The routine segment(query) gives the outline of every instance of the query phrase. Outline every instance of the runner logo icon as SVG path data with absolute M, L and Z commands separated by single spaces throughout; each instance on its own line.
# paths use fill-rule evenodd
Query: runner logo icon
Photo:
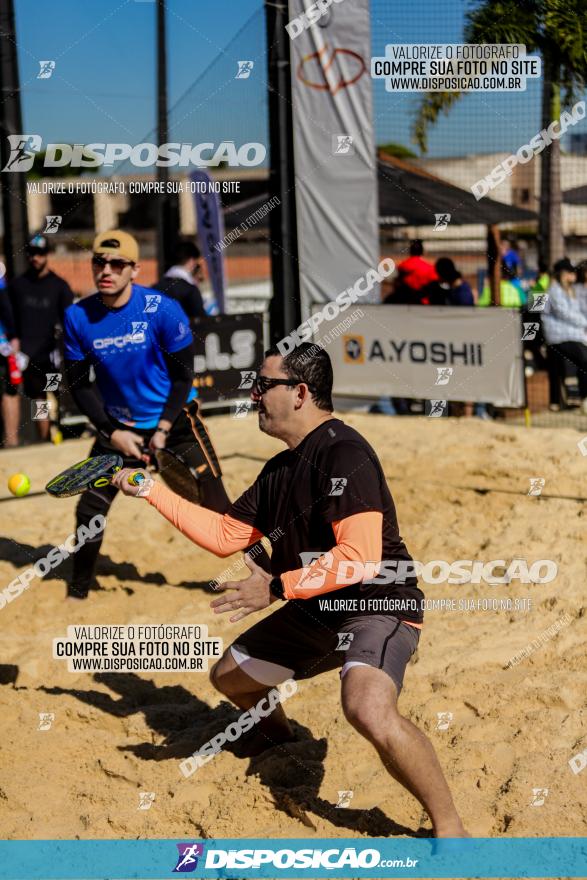
M 204 844 L 186 843 L 176 844 L 179 853 L 177 863 L 172 872 L 193 872 L 197 866 L 198 862 L 198 858 L 202 857 L 204 848 Z
M 157 294 L 147 294 L 146 297 L 146 304 L 143 312 L 152 313 L 156 312 L 161 301 L 161 295 Z
M 11 153 L 2 171 L 26 172 L 32 169 L 36 153 L 41 149 L 42 143 L 42 138 L 38 135 L 17 134 L 7 136 L 11 150 Z

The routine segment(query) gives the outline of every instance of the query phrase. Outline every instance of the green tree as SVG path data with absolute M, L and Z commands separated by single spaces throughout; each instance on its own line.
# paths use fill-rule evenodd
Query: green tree
M 474 7 L 466 16 L 464 40 L 469 43 L 500 43 L 525 44 L 528 53 L 540 53 L 542 60 L 542 83 L 541 128 L 545 129 L 554 121 L 559 119 L 562 109 L 570 107 L 584 91 L 587 78 L 587 0 L 475 0 Z M 541 189 L 539 219 L 539 250 L 541 258 L 550 266 L 564 254 L 561 208 L 561 159 L 560 140 L 555 140 L 541 152 Z M 430 125 L 435 123 L 441 113 L 448 113 L 462 93 L 430 93 L 422 99 L 413 128 L 413 139 L 424 153 L 427 148 L 427 133 Z
M 403 159 L 417 158 L 417 154 L 410 149 L 400 144 L 392 142 L 378 146 L 378 150 L 385 154 L 396 158 Z

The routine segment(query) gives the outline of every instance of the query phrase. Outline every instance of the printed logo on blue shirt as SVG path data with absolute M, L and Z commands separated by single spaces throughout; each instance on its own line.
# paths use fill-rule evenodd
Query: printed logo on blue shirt
M 187 336 L 189 332 L 189 328 L 184 322 L 180 321 L 178 324 L 178 331 L 174 341 L 179 342 Z
M 97 338 L 93 340 L 93 347 L 97 350 L 103 350 L 112 347 L 119 349 L 125 349 L 128 344 L 143 344 L 146 338 L 144 331 L 133 332 L 112 337 Z
M 154 294 L 138 285 L 133 285 L 130 300 L 119 309 L 108 309 L 98 294 L 85 298 L 67 310 L 64 323 L 65 359 L 74 361 L 88 358 L 95 370 L 97 386 L 107 411 L 115 418 L 139 429 L 148 429 L 155 426 L 165 406 L 172 384 L 166 358 L 190 345 L 192 334 L 187 317 L 178 302 L 162 294 Z M 186 395 L 188 401 L 197 395 L 193 387 Z

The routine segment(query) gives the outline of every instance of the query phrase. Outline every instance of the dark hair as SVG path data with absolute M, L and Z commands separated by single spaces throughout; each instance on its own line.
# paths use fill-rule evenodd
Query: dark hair
M 576 272 L 576 267 L 573 265 L 568 257 L 565 257 L 558 260 L 554 265 L 553 269 L 553 273 L 558 277 L 562 271 L 572 272 Z
M 201 255 L 197 246 L 192 241 L 184 241 L 179 243 L 176 247 L 174 255 L 174 260 L 176 265 L 181 265 L 192 259 L 199 259 Z
M 312 399 L 318 408 L 329 412 L 333 411 L 332 395 L 333 379 L 332 365 L 329 356 L 320 345 L 304 342 L 297 346 L 294 350 L 283 357 L 282 368 L 289 378 L 298 379 L 311 386 L 310 391 Z M 265 357 L 281 356 L 279 349 L 275 346 L 265 351 Z
M 502 260 L 501 267 L 501 274 L 504 279 L 508 280 L 512 280 L 516 278 L 517 274 L 515 268 L 509 264 Z
M 422 256 L 424 251 L 423 244 L 421 240 L 413 240 L 410 244 L 409 251 L 411 256 Z
M 435 266 L 436 271 L 440 279 L 448 283 L 452 283 L 462 276 L 461 274 L 457 269 L 453 261 L 449 258 L 443 257 L 445 258 L 440 258 L 436 261 Z
M 583 260 L 578 263 L 576 267 L 577 277 L 577 283 L 585 285 L 587 278 L 587 260 Z

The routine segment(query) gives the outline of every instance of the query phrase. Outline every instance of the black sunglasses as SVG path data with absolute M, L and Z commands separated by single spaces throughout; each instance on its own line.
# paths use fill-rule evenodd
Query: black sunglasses
M 314 390 L 313 386 L 312 386 L 300 379 L 276 379 L 263 376 L 257 375 L 253 383 L 252 389 L 255 393 L 262 395 L 272 388 L 280 385 L 293 387 L 299 384 L 307 384 L 310 391 Z
M 104 269 L 108 264 L 116 272 L 122 272 L 126 266 L 135 266 L 134 262 L 124 260 L 117 258 L 107 259 L 103 257 L 94 255 L 92 258 L 92 264 L 95 268 Z

